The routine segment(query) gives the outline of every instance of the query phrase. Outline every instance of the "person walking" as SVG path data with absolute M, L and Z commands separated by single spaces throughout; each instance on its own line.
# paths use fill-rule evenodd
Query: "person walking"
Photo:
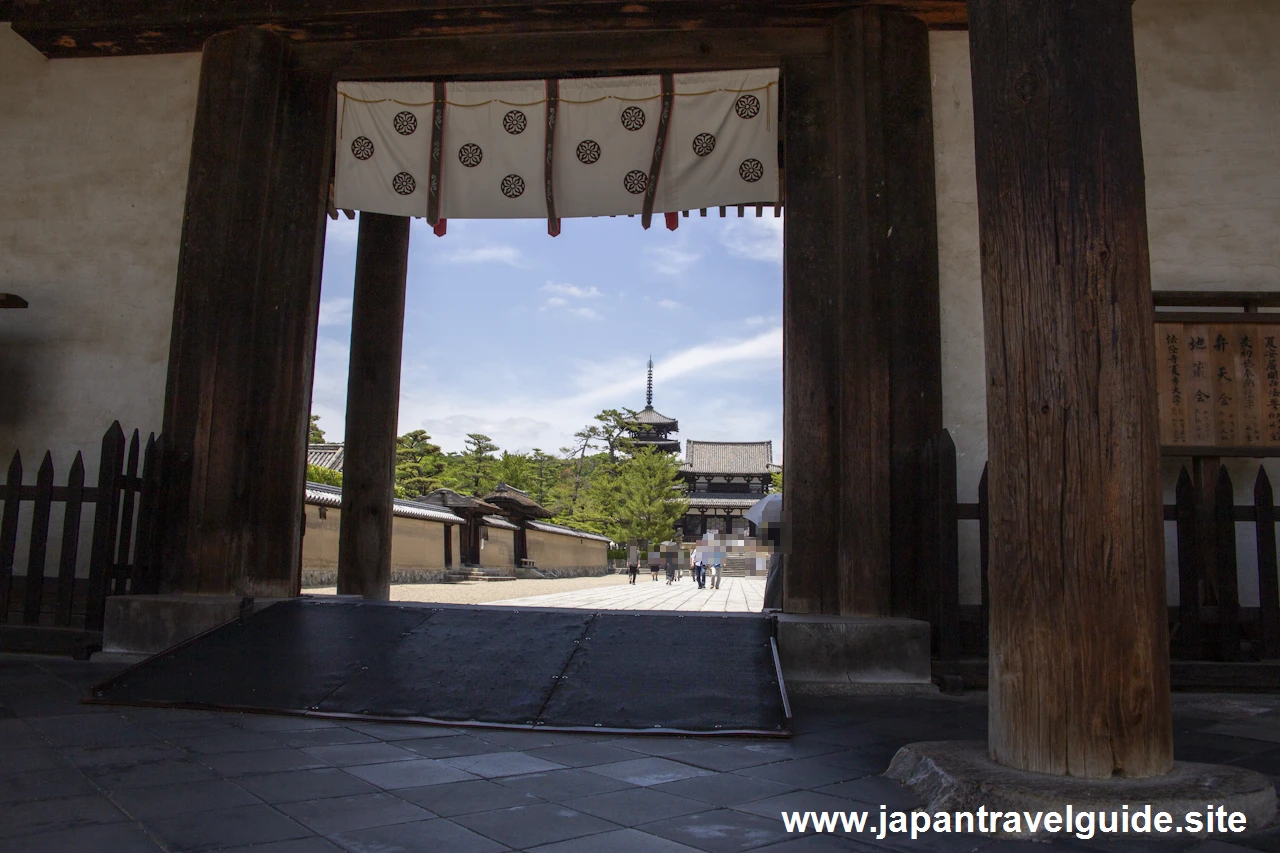
M 635 585 L 638 575 L 638 562 L 634 561 L 629 561 L 628 566 L 629 584 Z
M 659 574 L 661 557 L 658 551 L 651 548 L 648 553 L 649 569 L 651 573 L 651 580 L 656 583 Z

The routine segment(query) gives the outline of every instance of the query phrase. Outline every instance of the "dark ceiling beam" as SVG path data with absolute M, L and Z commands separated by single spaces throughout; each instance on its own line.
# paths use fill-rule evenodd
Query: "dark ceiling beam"
M 867 5 L 894 6 L 918 17 L 934 29 L 963 29 L 968 26 L 965 0 L 383 0 L 225 0 L 216 4 L 200 0 L 0 0 L 0 10 L 7 8 L 14 30 L 50 58 L 151 54 L 198 51 L 209 36 L 242 26 L 263 27 L 297 42 L 332 42 L 538 32 L 585 32 L 821 26 L 847 10 Z

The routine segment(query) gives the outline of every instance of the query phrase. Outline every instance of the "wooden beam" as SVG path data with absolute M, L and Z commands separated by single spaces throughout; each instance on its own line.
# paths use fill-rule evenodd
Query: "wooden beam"
M 1173 765 L 1153 326 L 1142 146 L 1130 0 L 1098 0 L 1085 4 L 1046 3 L 1041 0 L 970 0 L 975 138 L 987 363 L 990 524 L 990 754 L 999 763 L 1023 770 L 1088 778 L 1145 777 L 1167 773 Z
M 268 596 L 293 595 L 299 584 L 301 512 L 311 355 L 318 312 L 317 267 L 296 263 L 288 248 L 301 244 L 304 256 L 317 253 L 317 227 L 324 210 L 317 188 L 323 164 L 301 150 L 317 140 L 320 152 L 332 114 L 323 92 L 309 103 L 290 88 L 288 45 L 277 36 L 259 29 L 244 29 L 216 37 L 206 45 L 202 66 L 175 298 L 164 421 L 165 451 L 163 558 L 165 591 Z M 299 181 L 297 170 L 312 171 L 313 182 Z
M 410 226 L 410 218 L 362 212 L 359 219 L 347 400 L 337 587 L 338 594 L 357 594 L 373 600 L 389 600 L 395 473 L 395 457 Z
M 0 293 L 0 309 L 23 309 L 28 307 L 27 301 L 21 297 L 14 294 Z
M 704 30 L 743 27 L 827 27 L 835 17 L 857 6 L 884 6 L 913 14 L 933 29 L 962 29 L 968 24 L 964 0 L 647 0 L 638 3 L 633 0 L 280 0 L 267 4 L 251 0 L 229 0 L 215 4 L 194 0 L 155 3 L 150 0 L 47 0 L 12 4 L 12 28 L 51 58 L 194 52 L 211 36 L 247 25 L 272 30 L 293 43 L 306 43 L 547 32 L 579 33 Z
M 837 283 L 838 230 L 831 212 L 836 206 L 836 176 L 834 103 L 830 61 L 825 57 L 794 57 L 783 68 L 782 136 L 785 140 L 784 194 L 789 212 L 784 221 L 783 302 L 783 400 L 785 489 L 784 494 L 784 610 L 789 613 L 838 614 L 839 606 L 837 575 L 839 531 L 839 433 Z

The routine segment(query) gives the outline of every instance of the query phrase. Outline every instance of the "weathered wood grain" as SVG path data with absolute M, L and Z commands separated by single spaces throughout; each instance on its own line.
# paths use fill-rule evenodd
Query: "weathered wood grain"
M 396 440 L 410 225 L 409 218 L 364 212 L 360 214 L 352 317 L 337 585 L 338 594 L 357 594 L 373 600 L 389 600 Z
M 1278 574 L 1273 489 L 1263 466 L 1259 466 L 1254 489 L 1254 500 L 1256 516 L 1255 528 L 1257 547 L 1258 581 L 1262 643 L 1262 658 L 1270 660 L 1280 659 L 1280 578 Z
M 909 13 L 935 29 L 964 29 L 967 19 L 964 0 L 649 0 L 637 3 L 629 0 L 403 0 L 287 0 L 266 4 L 249 0 L 213 3 L 185 0 L 159 4 L 145 0 L 48 0 L 16 4 L 12 13 L 14 30 L 51 58 L 188 52 L 197 51 L 208 37 L 240 27 L 261 27 L 299 44 L 417 38 L 434 35 L 473 36 L 490 34 L 564 31 L 584 33 L 665 31 L 669 32 L 747 27 L 827 27 L 835 17 L 855 6 L 884 6 Z
M 1143 164 L 1130 0 L 1069 4 L 1021 0 L 969 0 L 987 376 L 991 553 L 990 752 L 1004 765 L 1036 772 L 1094 778 L 1161 775 L 1173 766 L 1153 330 Z

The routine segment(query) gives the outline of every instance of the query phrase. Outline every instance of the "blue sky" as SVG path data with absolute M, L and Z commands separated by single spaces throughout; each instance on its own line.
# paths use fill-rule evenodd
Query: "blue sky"
M 602 408 L 644 407 L 645 363 L 651 353 L 655 363 L 655 409 L 680 421 L 680 440 L 774 441 L 774 462 L 781 462 L 782 416 L 782 220 L 771 215 L 720 218 L 715 210 L 681 219 L 678 230 L 669 232 L 658 215 L 647 233 L 634 217 L 563 220 L 561 236 L 549 238 L 544 220 L 449 221 L 447 235 L 438 239 L 421 219 L 412 222 L 398 433 L 425 428 L 446 451 L 461 449 L 467 432 L 485 432 L 503 449 L 525 452 L 535 447 L 554 453 Z M 357 221 L 328 220 L 312 409 L 330 441 L 342 441 Z

